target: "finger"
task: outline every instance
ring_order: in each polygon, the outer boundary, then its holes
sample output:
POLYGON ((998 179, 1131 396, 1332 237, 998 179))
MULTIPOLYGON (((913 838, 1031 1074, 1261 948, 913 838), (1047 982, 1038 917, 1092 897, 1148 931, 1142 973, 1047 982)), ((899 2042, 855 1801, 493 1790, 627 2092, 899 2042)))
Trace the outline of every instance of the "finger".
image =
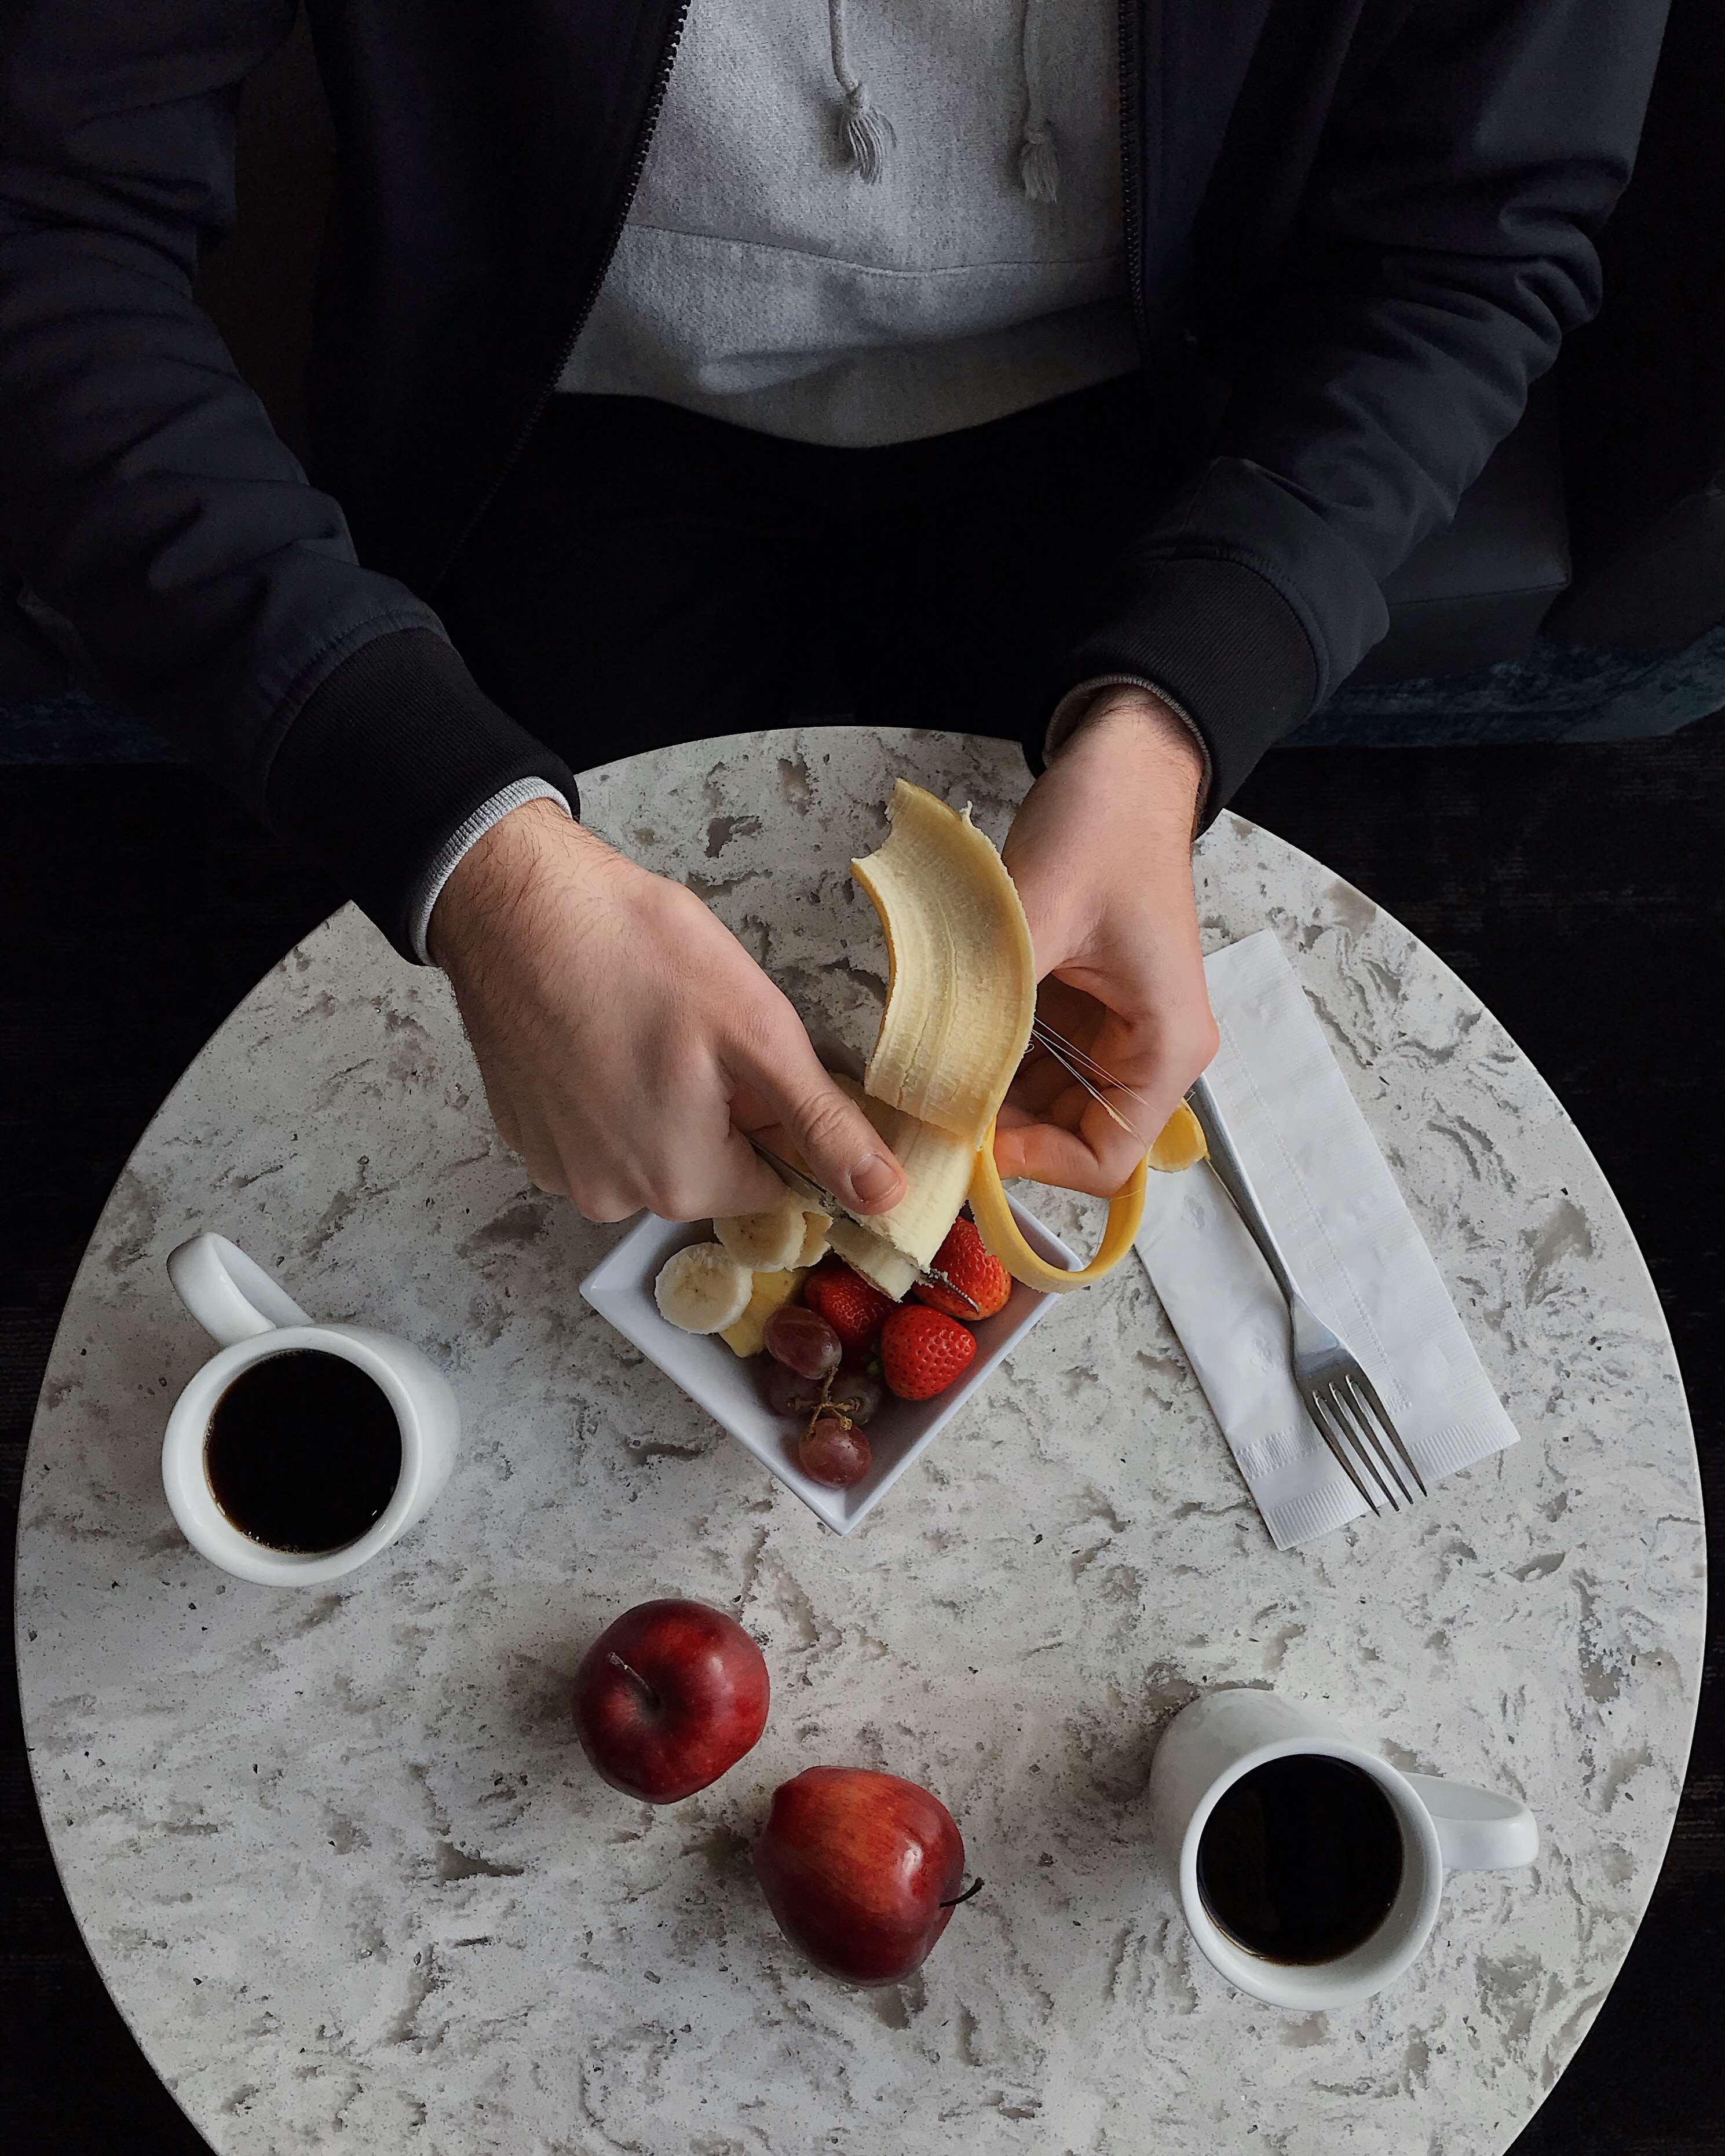
POLYGON ((1012 1104, 1034 1115, 1045 1113, 1070 1083, 1070 1072, 1048 1050, 1034 1047, 1013 1078, 1006 1097, 1012 1104))
POLYGON ((1117 1159, 1101 1160, 1083 1134, 1049 1122, 1030 1122, 1008 1128, 996 1128, 995 1160, 1003 1177, 1022 1177, 1045 1184, 1106 1197, 1113 1195, 1129 1177, 1145 1148, 1137 1146, 1122 1173, 1117 1159))
POLYGON ((902 1197, 906 1188, 902 1168, 861 1109, 833 1082, 798 1025, 791 1040, 776 1042, 779 1055, 770 1062, 762 1058, 750 1071, 747 1096, 733 1104, 733 1117, 745 1131, 780 1124, 813 1178, 859 1214, 874 1214, 887 1209, 902 1197))
POLYGON ((482 1073, 486 1104, 495 1129, 507 1148, 519 1155, 524 1152, 521 1122, 508 1094, 482 1073))
POLYGON ((1087 990, 1051 973, 1041 979, 1037 990, 1036 1019, 1040 1025, 1067 1043, 1089 1051, 1105 1018, 1105 1007, 1087 990))
POLYGON ((568 1197, 572 1188, 558 1151, 547 1132, 536 1129, 525 1133, 518 1148, 535 1185, 549 1194, 568 1197))
MULTIPOLYGON (((779 1204, 785 1195, 786 1186, 768 1162, 763 1161, 741 1132, 734 1128, 728 1135, 714 1164, 714 1199, 708 1210, 718 1216, 768 1210, 779 1204)), ((773 1149, 788 1159, 788 1151, 775 1146, 773 1149)))
POLYGON ((1001 1172, 1099 1195, 1111 1195, 1126 1183, 1147 1147, 1134 1129, 1122 1127, 1084 1086, 1074 1081, 1039 1115, 1004 1105, 997 1122, 995 1153, 1001 1172))
POLYGON ((1083 1145, 1094 1165, 1084 1182, 1073 1186, 1106 1193, 1120 1188, 1175 1111, 1187 1086, 1203 1065, 1188 1055, 1175 1055, 1162 1043, 1147 1052, 1122 1045, 1106 1065, 1124 1082, 1117 1087, 1099 1081, 1100 1098, 1088 1088, 1080 1087, 1055 1104, 1044 1122, 1072 1133, 1083 1145))
POLYGON ((734 1125, 730 1090, 720 1072, 714 1070, 685 1087, 667 1106, 667 1118, 649 1158, 636 1161, 635 1176, 646 1206, 661 1218, 681 1220, 719 1218, 768 1210, 784 1199, 785 1186, 734 1125))
POLYGON ((1101 1103, 1090 1100, 1079 1115, 1076 1134, 1094 1163, 1094 1180, 1076 1186, 1104 1193, 1116 1191, 1126 1182, 1146 1152, 1153 1132, 1146 1135, 1141 1126, 1147 1121, 1137 1102, 1124 1101, 1112 1104, 1120 1114, 1132 1120, 1122 1123, 1101 1103))
POLYGON ((1100 1194, 1110 1194, 1122 1186, 1208 1057, 1202 1041, 1180 1045, 1163 1037, 1145 1044, 1138 1029, 1111 1015, 1101 1034, 1099 1064, 1122 1084, 1113 1086, 1099 1073, 1087 1084, 1074 1078, 1037 1111, 1026 1101, 1004 1106, 997 1134, 996 1157, 1002 1171, 1100 1194))

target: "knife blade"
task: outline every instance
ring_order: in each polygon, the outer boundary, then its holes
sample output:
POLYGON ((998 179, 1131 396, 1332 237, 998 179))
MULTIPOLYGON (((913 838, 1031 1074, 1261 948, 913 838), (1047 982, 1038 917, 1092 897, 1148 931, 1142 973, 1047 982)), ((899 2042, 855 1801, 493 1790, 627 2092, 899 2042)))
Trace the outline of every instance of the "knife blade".
MULTIPOLYGON (((805 1204, 831 1217, 841 1215, 872 1235, 879 1235, 878 1225, 869 1216, 858 1214, 752 1134, 745 1133, 753 1150, 805 1204)), ((920 1282, 938 1286, 956 1296, 974 1312, 978 1306, 973 1298, 945 1272, 932 1265, 916 1267, 920 1282)), ((898 1252, 913 1264, 906 1253, 898 1252)))

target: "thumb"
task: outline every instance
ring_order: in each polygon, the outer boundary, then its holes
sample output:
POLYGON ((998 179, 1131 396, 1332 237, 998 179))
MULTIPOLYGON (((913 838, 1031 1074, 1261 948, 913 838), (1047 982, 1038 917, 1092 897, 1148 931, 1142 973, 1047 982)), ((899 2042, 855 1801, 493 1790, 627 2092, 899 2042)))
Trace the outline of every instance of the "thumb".
POLYGON ((775 1069, 757 1068, 748 1090, 753 1102, 735 1104, 732 1115, 739 1127, 759 1136, 770 1145, 779 1132, 785 1142, 773 1148, 798 1155, 811 1177, 857 1213, 872 1214, 887 1210, 906 1194, 904 1171, 863 1111, 835 1084, 803 1039, 803 1054, 782 1059, 775 1069))

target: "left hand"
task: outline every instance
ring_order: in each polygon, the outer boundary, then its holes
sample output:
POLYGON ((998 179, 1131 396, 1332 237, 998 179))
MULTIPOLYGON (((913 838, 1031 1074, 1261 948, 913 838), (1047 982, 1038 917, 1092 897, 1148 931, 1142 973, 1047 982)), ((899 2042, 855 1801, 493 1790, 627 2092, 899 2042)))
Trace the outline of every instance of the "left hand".
POLYGON ((1129 1132, 1052 1057, 1033 1045, 999 1114, 995 1152, 1001 1173, 1106 1196, 1119 1189, 1217 1048, 1219 1037, 1207 996, 1189 857, 1204 762, 1187 726, 1147 691, 1126 686, 1103 690, 1025 798, 1002 850, 1024 905, 1038 962, 1040 1017, 1139 1096, 1116 1095, 1113 1105, 1134 1128, 1129 1132))

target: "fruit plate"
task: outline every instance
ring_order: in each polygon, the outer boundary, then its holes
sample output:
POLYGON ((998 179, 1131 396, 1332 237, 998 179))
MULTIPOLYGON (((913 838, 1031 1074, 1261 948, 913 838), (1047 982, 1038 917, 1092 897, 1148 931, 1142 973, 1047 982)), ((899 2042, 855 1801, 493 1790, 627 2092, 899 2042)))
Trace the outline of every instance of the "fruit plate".
MULTIPOLYGON (((974 1325, 978 1352, 962 1378, 944 1394, 921 1403, 886 1397, 867 1431, 873 1457, 868 1475, 846 1490, 817 1484, 800 1470, 790 1443, 794 1423, 772 1413, 760 1396, 757 1363, 737 1358, 720 1338, 683 1332, 660 1317, 652 1289, 659 1270, 675 1250, 710 1236, 710 1223, 667 1222, 648 1214, 579 1285, 582 1296, 726 1429, 835 1532, 846 1534, 866 1515, 948 1422, 976 1394, 1055 1298, 1015 1281, 1011 1298, 998 1314, 974 1325)), ((1067 1247, 1014 1200, 1008 1202, 1030 1246, 1051 1263, 1072 1270, 1078 1262, 1067 1247)))

